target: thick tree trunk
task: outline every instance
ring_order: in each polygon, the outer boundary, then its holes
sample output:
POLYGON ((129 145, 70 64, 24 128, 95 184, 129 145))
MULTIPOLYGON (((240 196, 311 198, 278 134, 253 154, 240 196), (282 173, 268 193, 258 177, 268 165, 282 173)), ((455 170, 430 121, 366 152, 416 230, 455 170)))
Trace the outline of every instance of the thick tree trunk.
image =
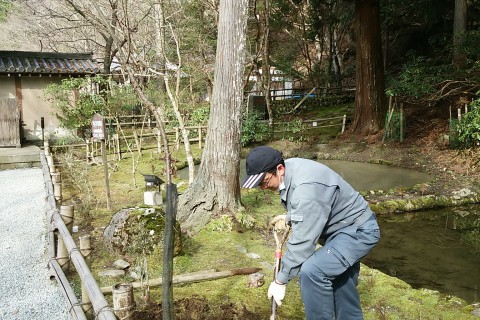
POLYGON ((369 134, 373 134, 378 132, 383 126, 386 110, 384 87, 384 72, 382 54, 379 4, 379 0, 355 0, 355 7, 356 55, 356 86, 355 107, 353 129, 354 133, 369 134))
POLYGON ((181 223, 182 231, 192 234, 207 224, 214 215, 233 212, 241 208, 239 181, 240 151, 240 133, 243 102, 243 78, 244 70, 248 0, 221 0, 218 33, 215 69, 215 74, 210 116, 208 126, 207 138, 198 174, 186 192, 179 197, 178 218, 181 223))
POLYGON ((467 30, 467 0, 455 0, 455 9, 453 29, 453 64, 459 68, 465 65, 466 61, 466 57, 462 50, 461 46, 464 42, 465 37, 465 33, 467 30))

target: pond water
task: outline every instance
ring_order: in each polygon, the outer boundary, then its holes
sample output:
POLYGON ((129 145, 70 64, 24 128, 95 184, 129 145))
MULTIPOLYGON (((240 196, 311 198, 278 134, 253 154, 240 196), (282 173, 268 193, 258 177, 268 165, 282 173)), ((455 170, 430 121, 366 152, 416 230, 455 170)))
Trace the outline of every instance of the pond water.
MULTIPOLYGON (((359 191, 378 190, 386 190, 398 187, 409 187, 429 181, 433 178, 427 174, 408 169, 374 164, 347 161, 331 160, 322 160, 320 162, 328 166, 334 170, 339 174, 355 188, 359 191)), ((184 180, 188 180, 188 167, 177 171, 177 176, 184 180)), ((246 175, 245 168, 245 160, 241 160, 240 167, 240 180, 246 175)))
POLYGON ((480 248, 476 248, 467 240, 470 232, 477 230, 477 239, 480 235, 480 214, 480 205, 475 205, 461 208, 457 207, 390 215, 383 215, 378 217, 381 230, 381 240, 370 254, 363 261, 366 265, 403 280, 415 288, 425 288, 439 291, 444 294, 457 296, 471 303, 480 301, 480 248))

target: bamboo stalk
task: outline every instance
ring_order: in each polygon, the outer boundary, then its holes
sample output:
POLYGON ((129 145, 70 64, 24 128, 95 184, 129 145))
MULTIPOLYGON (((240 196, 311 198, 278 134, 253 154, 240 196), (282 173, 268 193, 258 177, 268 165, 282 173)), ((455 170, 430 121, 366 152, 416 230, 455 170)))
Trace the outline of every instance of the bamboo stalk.
POLYGON ((63 290, 64 295, 69 303, 70 307, 70 313, 74 319, 81 320, 88 320, 77 298, 76 297, 74 292, 70 285, 70 284, 63 271, 59 264, 54 260, 50 260, 49 264, 54 273, 56 279, 59 284, 63 290))
MULTIPOLYGON (((173 276, 172 281, 173 284, 187 283, 205 281, 219 279, 232 276, 239 275, 246 275, 261 271, 261 268, 248 267, 250 268, 242 268, 224 271, 212 272, 207 272, 203 271, 194 273, 190 273, 181 275, 173 276)), ((162 278, 151 279, 147 284, 151 287, 156 287, 161 286, 163 281, 162 278)), ((106 287, 101 287, 101 291, 105 294, 109 294, 112 293, 112 286, 108 286, 106 287)), ((145 284, 141 282, 133 282, 132 285, 134 289, 141 288, 145 284)))

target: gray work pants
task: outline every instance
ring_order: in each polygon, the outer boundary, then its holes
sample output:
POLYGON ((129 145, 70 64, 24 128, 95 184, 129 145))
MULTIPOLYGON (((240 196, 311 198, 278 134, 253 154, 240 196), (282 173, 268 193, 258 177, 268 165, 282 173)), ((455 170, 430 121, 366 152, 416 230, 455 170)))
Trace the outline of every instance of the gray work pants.
POLYGON ((369 220, 360 226, 348 226, 330 237, 322 248, 318 250, 303 263, 299 274, 301 290, 307 320, 356 320, 363 319, 358 293, 356 288, 360 269, 360 260, 371 251, 380 238, 380 231, 376 220, 374 216, 369 220))

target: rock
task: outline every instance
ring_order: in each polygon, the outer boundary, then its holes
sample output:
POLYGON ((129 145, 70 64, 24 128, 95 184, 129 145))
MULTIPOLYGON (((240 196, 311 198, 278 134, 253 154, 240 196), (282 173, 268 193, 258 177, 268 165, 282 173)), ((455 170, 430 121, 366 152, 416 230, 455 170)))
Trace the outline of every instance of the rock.
POLYGON ((247 284, 247 288, 255 287, 256 288, 264 285, 265 282, 263 273, 258 272, 249 275, 249 280, 247 284))
POLYGON ((236 247, 238 251, 239 252, 244 254, 247 253, 247 249, 246 249, 243 247, 239 245, 236 246, 236 247))
POLYGON ((121 277, 125 275, 125 271, 123 270, 108 269, 106 270, 101 271, 97 274, 101 277, 112 277, 116 278, 117 277, 121 277))
POLYGON ((124 236, 122 233, 122 231, 132 210, 136 209, 122 209, 114 214, 111 219, 110 223, 108 225, 104 230, 103 235, 104 242, 108 248, 115 250, 116 249, 122 249, 125 245, 124 236))
POLYGON ((133 272, 129 272, 131 273, 129 274, 132 279, 136 280, 140 280, 140 277, 136 272, 132 271, 133 272))
POLYGON ((247 253, 247 255, 246 253, 247 257, 254 259, 259 259, 260 257, 260 255, 255 253, 247 253))
POLYGON ((119 270, 123 270, 129 268, 130 266, 130 264, 124 260, 123 259, 119 259, 114 262, 114 267, 119 270))
POLYGON ((458 200, 459 199, 467 197, 471 195, 474 195, 474 192, 467 188, 463 188, 457 191, 453 191, 453 198, 458 200))
POLYGON ((478 309, 474 309, 472 312, 472 316, 473 315, 477 317, 480 317, 480 308, 476 308, 478 309))
MULTIPOLYGON (((164 216, 160 210, 154 210, 136 207, 137 208, 125 208, 120 210, 113 215, 109 223, 103 232, 103 240, 106 248, 119 255, 124 255, 127 251, 134 252, 144 252, 148 254, 152 253, 156 247, 161 246, 162 242, 164 226, 165 221, 164 216)), ((182 249, 182 244, 180 232, 175 232, 174 249, 174 255, 178 255, 182 249)), ((176 221, 175 229, 180 231, 180 223, 176 221)))

